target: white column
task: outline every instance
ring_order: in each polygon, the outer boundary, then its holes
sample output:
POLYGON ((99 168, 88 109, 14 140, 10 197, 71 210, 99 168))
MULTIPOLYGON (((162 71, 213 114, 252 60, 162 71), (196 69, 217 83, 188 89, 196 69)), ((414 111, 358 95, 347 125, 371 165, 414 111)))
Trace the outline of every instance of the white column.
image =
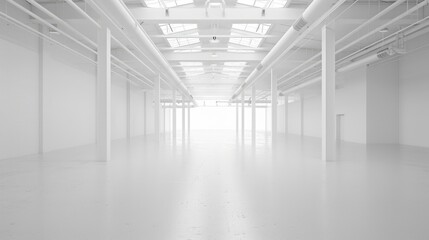
POLYGON ((239 106, 238 99, 234 100, 237 102, 235 102, 236 112, 236 134, 238 140, 239 132, 239 106))
POLYGON ((161 81, 161 77, 159 73, 158 77, 155 78, 154 83, 154 91, 153 95, 154 101, 154 116, 155 136, 155 141, 159 142, 160 138, 160 109, 161 105, 160 100, 160 95, 161 85, 160 87, 161 81))
POLYGON ((256 140, 256 87, 254 84, 252 87, 252 97, 251 95, 252 103, 252 137, 252 142, 255 142, 256 140))
POLYGON ((98 45, 97 60, 97 125, 97 159, 106 161, 110 160, 110 155, 111 151, 110 147, 111 143, 111 34, 109 29, 103 24, 101 24, 101 28, 98 29, 97 40, 98 45))
POLYGON ((166 131, 166 112, 165 103, 162 109, 163 109, 163 117, 162 122, 163 128, 163 132, 162 132, 164 135, 165 137, 166 131))
MULTIPOLYGON (((127 121, 126 125, 127 131, 126 135, 128 140, 131 138, 131 86, 129 81, 127 81, 126 84, 126 91, 127 115, 127 121)), ((128 80, 128 75, 127 78, 128 80)))
MULTIPOLYGON (((265 106, 265 133, 267 136, 268 132, 268 103, 266 103, 265 106)), ((267 100, 266 98, 265 100, 267 100)))
POLYGON ((183 94, 182 97, 182 105, 181 103, 182 111, 182 139, 185 139, 186 129, 186 115, 185 100, 186 98, 183 94))
POLYGON ((174 88, 172 91, 172 123, 172 133, 173 141, 177 140, 176 139, 176 107, 176 91, 174 88))
POLYGON ((303 136, 304 136, 304 116, 305 118, 304 113, 304 98, 301 94, 300 96, 300 111, 299 109, 300 113, 300 135, 303 136))
POLYGON ((187 104, 188 108, 188 138, 190 137, 191 123, 191 104, 189 100, 187 104))
POLYGON ((271 123, 272 121, 271 128, 272 142, 274 142, 276 141, 277 131, 277 105, 278 97, 277 84, 277 80, 274 75, 273 69, 271 69, 271 123))
MULTIPOLYGON (((38 39, 38 66, 39 70, 38 75, 38 138, 39 136, 38 143, 38 151, 41 155, 44 151, 44 38, 40 37, 38 39)), ((39 32, 43 34, 44 33, 44 29, 43 25, 39 24, 39 32)))
POLYGON ((322 29, 322 159, 326 161, 327 160, 335 160, 336 149, 335 136, 335 34, 333 30, 325 25, 322 29))
POLYGON ((144 120, 143 118, 144 122, 144 135, 148 134, 147 133, 147 107, 146 92, 142 93, 144 94, 143 99, 144 97, 143 101, 144 99, 144 108, 143 106, 144 120))
POLYGON ((285 135, 289 134, 288 133, 288 95, 286 92, 284 97, 285 101, 284 111, 285 123, 285 135))
POLYGON ((241 120, 242 124, 242 141, 244 141, 245 133, 245 105, 244 101, 245 99, 244 90, 241 95, 241 100, 242 116, 241 120))

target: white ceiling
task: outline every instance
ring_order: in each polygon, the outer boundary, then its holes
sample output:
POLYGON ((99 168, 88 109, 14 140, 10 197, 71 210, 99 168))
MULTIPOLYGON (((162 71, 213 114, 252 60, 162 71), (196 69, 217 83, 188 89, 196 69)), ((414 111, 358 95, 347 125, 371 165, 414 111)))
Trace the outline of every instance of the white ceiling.
MULTIPOLYGON (((270 1, 260 0, 225 0, 225 15, 223 15, 222 0, 209 0, 208 9, 204 0, 123 0, 133 16, 140 24, 195 99, 229 100, 235 91, 307 7, 311 0, 274 0, 270 1), (211 41, 215 36, 217 41, 211 41)), ((337 49, 347 46, 342 52, 337 53, 337 59, 341 59, 351 53, 361 49, 402 28, 406 27, 427 15, 427 7, 421 11, 417 11, 387 26, 387 30, 383 32, 377 31, 349 46, 347 45, 375 29, 415 5, 420 0, 409 0, 349 39, 338 45, 337 49)), ((349 0, 328 19, 327 23, 335 29, 337 39, 341 39, 345 35, 390 5, 391 3, 379 0, 349 0)), ((311 32, 274 66, 276 76, 285 76, 292 87, 297 80, 309 78, 320 71, 320 65, 298 74, 285 75, 310 58, 320 53, 321 38, 320 27, 311 32)), ((36 0, 41 4, 90 39, 96 42, 96 28, 61 0, 36 0)), ((155 74, 143 66, 142 62, 151 67, 157 67, 151 59, 143 58, 138 61, 128 56, 117 42, 112 41, 112 53, 135 71, 150 80, 155 74)), ((259 98, 267 96, 269 88, 269 76, 263 76, 256 84, 259 98)), ((74 2, 95 20, 99 15, 83 0, 74 2)), ((34 12, 55 24, 55 21, 32 7, 23 0, 19 0, 34 12)), ((132 52, 136 52, 119 33, 115 37, 132 52)), ((55 36, 55 38, 64 40, 65 36, 55 36)), ((168 85, 164 83, 163 88, 168 89, 168 85)))

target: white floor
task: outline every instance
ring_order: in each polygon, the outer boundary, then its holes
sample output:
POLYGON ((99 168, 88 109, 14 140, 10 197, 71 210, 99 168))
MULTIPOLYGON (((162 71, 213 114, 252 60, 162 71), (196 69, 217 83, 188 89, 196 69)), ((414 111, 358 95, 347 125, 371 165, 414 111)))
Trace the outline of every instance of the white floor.
POLYGON ((150 139, 135 138, 128 145, 126 141, 114 141, 112 161, 107 163, 94 161, 93 147, 84 147, 49 153, 42 157, 32 156, 16 159, 0 160, 0 239, 89 240, 119 239, 170 240, 290 240, 353 240, 394 240, 429 239, 429 149, 392 146, 369 146, 341 143, 338 161, 325 163, 320 160, 319 139, 280 136, 278 145, 273 148, 264 134, 259 134, 255 147, 248 138, 244 143, 236 140, 234 131, 202 131, 193 133, 190 140, 173 144, 169 141, 157 147, 150 139))

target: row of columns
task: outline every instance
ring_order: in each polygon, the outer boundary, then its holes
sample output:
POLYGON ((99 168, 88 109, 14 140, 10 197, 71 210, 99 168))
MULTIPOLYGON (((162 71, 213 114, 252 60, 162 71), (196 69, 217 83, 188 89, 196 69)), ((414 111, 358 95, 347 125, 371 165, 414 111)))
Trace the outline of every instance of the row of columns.
MULTIPOLYGON (((110 30, 106 25, 101 23, 97 35, 97 42, 98 46, 97 53, 97 68, 96 91, 96 150, 98 160, 109 161, 111 156, 111 34, 110 30)), ((154 110, 154 121, 155 141, 159 142, 161 133, 161 120, 160 116, 161 112, 161 75, 159 74, 154 80, 153 94, 154 110)), ((186 96, 182 96, 182 135, 184 139, 186 133, 185 108, 188 108, 188 123, 187 127, 189 136, 190 132, 190 104, 188 100, 185 107, 186 96)), ((129 138, 131 134, 130 123, 130 97, 131 91, 129 82, 127 84, 127 138, 129 138)), ((176 90, 173 90, 173 138, 176 139, 176 90)), ((146 92, 144 94, 144 113, 145 117, 144 128, 144 133, 146 134, 147 105, 146 92)))
MULTIPOLYGON (((335 160, 336 156, 336 131, 335 104, 335 80, 336 76, 335 69, 335 35, 334 30, 325 25, 322 29, 322 88, 321 86, 322 110, 322 155, 321 157, 323 161, 335 160)), ((271 131, 272 143, 276 145, 277 135, 277 120, 278 98, 279 94, 278 90, 277 79, 272 68, 270 73, 271 87, 271 131)), ((255 86, 252 86, 251 95, 252 125, 251 129, 252 135, 252 142, 255 142, 256 136, 256 93, 255 86)), ((245 120, 244 107, 245 96, 243 91, 241 95, 241 137, 244 142, 245 135, 245 120)), ((288 134, 288 94, 286 93, 284 97, 285 101, 284 112, 285 110, 285 133, 288 134)), ((300 102, 301 135, 304 135, 304 122, 303 99, 301 95, 300 102)), ((236 102, 236 132, 238 138, 239 128, 239 122, 238 99, 236 102)))
MULTIPOLYGON (((190 113, 191 115, 190 106, 190 102, 186 100, 186 96, 182 95, 182 101, 181 105, 182 111, 182 138, 185 139, 186 135, 187 132, 189 137, 190 133, 190 113), (188 114, 187 120, 188 120, 186 125, 186 108, 187 110, 187 116, 188 114)), ((172 91, 172 136, 174 141, 177 137, 177 100, 176 91, 174 88, 172 91)), ((156 118, 155 121, 157 121, 156 118)), ((165 120, 165 115, 164 118, 165 120)))
MULTIPOLYGON (((106 160, 110 160, 111 122, 111 32, 105 25, 101 25, 97 35, 98 50, 97 63, 97 98, 96 131, 97 153, 100 159, 106 160)), ((334 160, 336 151, 335 138, 335 36, 334 31, 326 26, 322 27, 322 160, 334 160)), ((278 98, 277 81, 271 69, 271 80, 272 138, 274 144, 276 140, 277 130, 277 102, 278 98)), ((154 90, 155 140, 160 141, 160 90, 161 76, 159 75, 154 81, 154 90)), ((256 139, 256 110, 255 102, 256 98, 255 89, 253 85, 252 90, 252 139, 256 139)), ((241 122, 242 138, 244 141, 245 133, 245 121, 244 90, 241 96, 242 121, 241 122)), ((173 139, 176 139, 176 91, 173 89, 173 139)), ((185 137, 185 110, 184 101, 182 101, 182 133, 185 137)), ((190 129, 190 108, 188 102, 188 130, 190 129)), ((238 102, 236 103, 237 117, 237 136, 238 134, 238 102)), ((287 130, 287 117, 285 117, 285 126, 287 130)), ((285 112, 287 109, 287 97, 285 103, 285 112)))

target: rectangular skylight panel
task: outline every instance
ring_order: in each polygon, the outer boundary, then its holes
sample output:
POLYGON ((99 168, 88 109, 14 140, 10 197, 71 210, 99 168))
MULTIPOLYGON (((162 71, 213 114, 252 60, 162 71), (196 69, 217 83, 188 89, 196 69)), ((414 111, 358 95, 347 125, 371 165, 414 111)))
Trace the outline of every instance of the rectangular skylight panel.
POLYGON ((193 2, 193 0, 177 0, 174 2, 176 2, 178 6, 190 4, 194 3, 193 2))
POLYGON ((167 38, 167 40, 169 43, 171 47, 175 48, 180 47, 187 46, 199 43, 201 41, 197 38, 167 38))
POLYGON ((203 65, 202 62, 180 62, 180 65, 186 67, 201 66, 203 65))
POLYGON ((255 4, 255 0, 237 0, 237 3, 245 5, 252 6, 255 4))
POLYGON ((144 0, 148 8, 169 8, 174 7, 181 6, 193 3, 193 0, 144 0))
POLYGON ((252 33, 256 33, 265 35, 268 31, 271 25, 272 24, 233 24, 232 27, 232 29, 234 29, 248 32, 252 33))
POLYGON ((267 0, 237 0, 237 3, 240 4, 261 8, 283 8, 288 0, 271 0, 273 1, 267 0))
POLYGON ((229 67, 225 67, 221 70, 227 72, 238 72, 242 71, 243 68, 235 68, 229 67))
POLYGON ((286 5, 287 1, 291 1, 289 0, 273 0, 270 5, 269 8, 282 8, 286 5))
POLYGON ((230 38, 229 42, 232 43, 248 47, 257 48, 259 45, 262 39, 263 38, 230 38))
POLYGON ((186 31, 191 30, 197 29, 197 24, 159 24, 160 27, 164 35, 186 31))
POLYGON ((246 64, 246 62, 225 62, 224 65, 227 66, 245 66, 246 64))

